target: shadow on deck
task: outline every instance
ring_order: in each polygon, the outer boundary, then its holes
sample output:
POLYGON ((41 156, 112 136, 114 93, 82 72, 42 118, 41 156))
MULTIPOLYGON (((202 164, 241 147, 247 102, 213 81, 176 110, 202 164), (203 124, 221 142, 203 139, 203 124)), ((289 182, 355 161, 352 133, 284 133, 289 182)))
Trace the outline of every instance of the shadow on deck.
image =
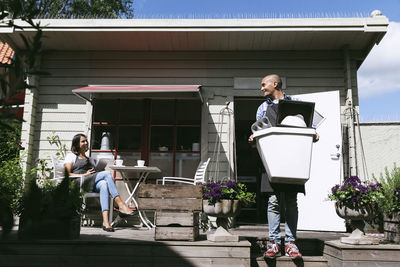
POLYGON ((108 233, 97 227, 82 227, 80 239, 76 240, 51 240, 19 241, 15 231, 5 240, 0 241, 0 266, 119 266, 243 266, 336 266, 400 266, 400 245, 354 246, 341 244, 338 239, 346 233, 299 231, 297 244, 304 256, 302 261, 294 261, 284 256, 271 261, 265 261, 262 256, 267 239, 268 228, 263 225, 255 225, 247 226, 243 225, 230 230, 241 237, 240 242, 207 242, 205 233, 201 232, 200 240, 194 242, 182 241, 154 241, 154 230, 149 230, 145 228, 123 227, 117 227, 115 233, 108 233))

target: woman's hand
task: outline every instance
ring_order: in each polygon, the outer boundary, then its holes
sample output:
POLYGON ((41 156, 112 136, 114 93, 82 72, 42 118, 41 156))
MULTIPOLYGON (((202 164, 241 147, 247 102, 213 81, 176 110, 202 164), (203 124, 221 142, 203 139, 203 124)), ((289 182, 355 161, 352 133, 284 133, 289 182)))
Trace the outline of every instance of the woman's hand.
POLYGON ((83 176, 87 176, 92 174, 96 172, 93 168, 91 169, 90 169, 84 174, 83 175, 83 176))

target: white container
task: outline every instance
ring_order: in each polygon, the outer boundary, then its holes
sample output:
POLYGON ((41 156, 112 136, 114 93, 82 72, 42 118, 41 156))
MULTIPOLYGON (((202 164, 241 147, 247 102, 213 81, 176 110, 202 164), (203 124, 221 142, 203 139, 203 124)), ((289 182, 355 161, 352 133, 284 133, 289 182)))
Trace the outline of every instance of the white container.
POLYGON ((270 182, 290 184, 305 184, 310 175, 313 138, 316 132, 315 129, 309 128, 277 127, 273 127, 257 131, 253 135, 256 141, 258 151, 269 177, 270 182))

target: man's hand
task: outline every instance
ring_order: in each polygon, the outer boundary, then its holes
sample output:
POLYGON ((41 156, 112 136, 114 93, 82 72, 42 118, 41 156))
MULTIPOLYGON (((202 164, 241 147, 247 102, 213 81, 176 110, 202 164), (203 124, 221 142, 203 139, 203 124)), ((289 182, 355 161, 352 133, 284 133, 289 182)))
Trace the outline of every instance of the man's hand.
POLYGON ((254 141, 253 136, 253 134, 249 136, 248 141, 250 143, 252 143, 254 141))
POLYGON ((319 140, 319 136, 317 132, 313 137, 313 142, 318 142, 319 140))

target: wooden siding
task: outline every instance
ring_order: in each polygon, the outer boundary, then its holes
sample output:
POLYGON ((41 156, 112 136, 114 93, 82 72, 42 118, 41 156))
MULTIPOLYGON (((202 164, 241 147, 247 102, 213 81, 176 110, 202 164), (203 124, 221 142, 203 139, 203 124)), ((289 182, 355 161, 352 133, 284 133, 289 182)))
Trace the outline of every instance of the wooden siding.
MULTIPOLYGON (((235 77, 257 77, 261 78, 267 73, 278 73, 286 78, 288 94, 297 94, 323 91, 340 90, 341 94, 341 104, 344 105, 346 92, 344 61, 343 51, 301 51, 217 52, 131 52, 91 51, 79 52, 68 51, 64 52, 53 52, 43 56, 41 65, 43 70, 52 74, 40 78, 40 88, 37 108, 33 150, 36 157, 47 157, 55 151, 55 146, 50 146, 46 139, 53 131, 60 136, 61 141, 69 146, 73 135, 77 132, 88 132, 88 121, 90 110, 86 102, 70 93, 72 89, 92 84, 201 84, 203 93, 206 97, 208 104, 203 106, 208 108, 208 135, 206 139, 208 144, 208 157, 212 156, 219 125, 218 120, 219 112, 224 106, 226 101, 233 101, 234 96, 261 96, 259 88, 234 90, 233 86, 235 77)), ((225 122, 223 126, 222 143, 224 153, 221 157, 222 161, 221 177, 228 175, 228 162, 230 149, 228 133, 232 126, 225 122)), ((356 63, 352 64, 353 85, 356 86, 356 63)), ((357 97, 357 89, 353 92, 357 97)), ((214 167, 211 163, 210 170, 214 167)))

